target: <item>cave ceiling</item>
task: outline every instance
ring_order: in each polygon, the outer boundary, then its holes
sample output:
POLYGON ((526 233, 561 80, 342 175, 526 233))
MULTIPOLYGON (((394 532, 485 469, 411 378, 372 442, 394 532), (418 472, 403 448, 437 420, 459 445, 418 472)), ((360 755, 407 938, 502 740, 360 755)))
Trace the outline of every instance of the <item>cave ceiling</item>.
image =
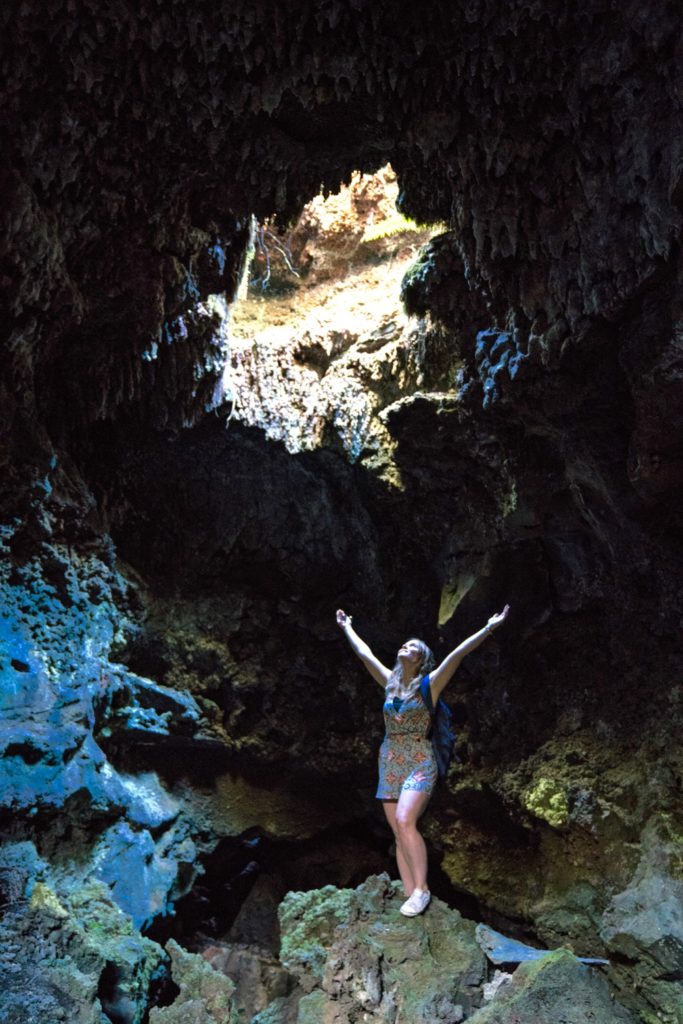
MULTIPOLYGON (((22 386, 57 361, 82 415, 94 418, 154 385, 139 356, 164 323, 209 290, 230 290, 249 215, 291 217, 321 188, 334 189, 356 169, 374 169, 390 160, 399 175, 402 208, 421 221, 446 221, 455 230, 462 275, 499 324, 511 318, 542 341, 552 359, 567 338, 584 335, 594 318, 617 320, 627 298, 667 265, 678 227, 680 198, 679 113, 675 100, 679 20, 675 5, 644 6, 597 4, 580 11, 559 3, 380 4, 376 3, 276 4, 51 4, 7 3, 2 11, 2 173, 6 215, 2 317, 9 326, 14 381, 22 386), (210 258, 216 243, 225 248, 227 259, 210 258)), ((181 383, 153 417, 191 418, 181 383)), ((49 380, 41 382, 41 402, 49 403, 49 380)))

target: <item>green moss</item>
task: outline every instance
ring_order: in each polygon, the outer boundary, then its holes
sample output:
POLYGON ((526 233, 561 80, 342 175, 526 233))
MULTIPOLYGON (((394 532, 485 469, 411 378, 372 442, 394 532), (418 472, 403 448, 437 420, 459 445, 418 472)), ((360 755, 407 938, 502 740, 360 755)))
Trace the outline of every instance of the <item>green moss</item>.
POLYGON ((445 226, 441 224, 432 225, 421 224, 410 218, 405 217, 397 211, 381 222, 367 226, 361 239, 361 243, 370 243, 396 235, 403 234, 417 234, 430 230, 436 232, 445 230, 445 226))
POLYGON ((523 971, 519 972, 524 975, 524 982, 526 986, 530 986, 536 983, 540 976, 549 971, 553 970, 557 964, 574 965, 577 961, 573 953, 567 949, 559 948, 536 960, 530 961, 523 964, 523 971))
POLYGON ((101 948, 109 942, 118 943, 122 937, 137 936, 130 918, 113 902, 108 887, 99 881, 93 880, 72 891, 68 898, 68 906, 73 916, 85 933, 87 939, 98 944, 101 948))
POLYGON ((657 1009, 657 1013, 652 1015, 652 1020, 658 1024, 679 1024, 683 1019, 683 992, 679 981, 668 981, 656 980, 646 986, 645 992, 657 1009))
POLYGON ((275 999, 262 1011, 252 1018, 251 1024, 318 1024, 325 1019, 325 1012, 327 1004, 327 995, 321 990, 317 989, 312 992, 301 997, 297 1006, 296 1018, 293 1018, 290 997, 280 997, 275 999))
POLYGON ((290 1000, 286 997, 276 997, 260 1012, 252 1018, 251 1024, 285 1024, 290 1017, 290 1000))
POLYGON ((318 990, 302 997, 299 1003, 296 1024, 320 1024, 324 1019, 324 1014, 327 1002, 327 995, 322 991, 318 990))
POLYGON ((340 890, 330 885, 318 890, 307 892, 289 892, 280 906, 279 914, 282 937, 280 959, 284 966, 295 973, 310 973, 321 980, 329 946, 336 927, 349 918, 349 912, 354 896, 354 890, 346 889, 340 890))
POLYGON ((668 868, 673 878, 677 880, 683 880, 683 824, 679 815, 669 812, 661 812, 654 826, 657 832, 660 848, 668 847, 669 859, 668 868))
POLYGON ((545 821, 554 828, 561 828, 568 823, 569 811, 566 792, 560 784, 548 778, 539 778, 534 786, 524 794, 523 801, 524 805, 528 811, 538 818, 545 821))
POLYGON ((151 1009, 149 1017, 150 1024, 188 1024, 201 1021, 207 1024, 239 1024, 239 1015, 233 1000, 235 986, 232 980, 221 972, 216 970, 198 954, 187 952, 171 938, 165 947, 171 958, 173 980, 181 990, 171 1006, 151 1009))
POLYGON ((468 1020, 473 1024, 530 1024, 537 1021, 562 1021, 568 1024, 585 1024, 589 1021, 601 1024, 635 1024, 635 1018, 627 1013, 612 997, 605 978, 579 962, 568 950, 560 949, 548 954, 538 961, 522 963, 515 971, 510 981, 500 989, 494 1000, 475 1012, 468 1020))
POLYGON ((122 997, 127 997, 137 1008, 135 1022, 142 1019, 151 978, 163 957, 163 951, 156 943, 139 935, 134 928, 131 919, 112 900, 110 891, 106 885, 96 880, 91 880, 70 892, 66 902, 71 915, 74 929, 79 936, 82 954, 88 961, 95 958, 115 964, 118 971, 118 989, 122 997))

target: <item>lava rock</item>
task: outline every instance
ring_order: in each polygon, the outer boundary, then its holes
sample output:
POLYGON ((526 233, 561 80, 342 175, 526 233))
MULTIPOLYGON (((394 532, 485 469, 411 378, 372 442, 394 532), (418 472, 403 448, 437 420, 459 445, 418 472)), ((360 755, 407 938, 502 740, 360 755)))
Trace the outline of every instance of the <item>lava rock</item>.
POLYGON ((150 1010, 149 1024, 238 1024, 239 1016, 233 998, 235 985, 225 975, 216 970, 202 957, 184 950, 172 939, 165 945, 171 959, 173 979, 180 989, 178 996, 170 1006, 161 1008, 155 1007, 150 1010))
POLYGON ((533 963, 522 964, 515 971, 509 981, 499 987, 489 1004, 475 1012, 469 1019, 475 1024, 516 1024, 520 1021, 532 1020, 542 1024, 554 1024, 559 1020, 571 1024, 586 1024, 587 1020, 605 1024, 636 1024, 637 1018, 613 1001, 605 980, 593 969, 581 964, 569 951, 558 950, 533 963))

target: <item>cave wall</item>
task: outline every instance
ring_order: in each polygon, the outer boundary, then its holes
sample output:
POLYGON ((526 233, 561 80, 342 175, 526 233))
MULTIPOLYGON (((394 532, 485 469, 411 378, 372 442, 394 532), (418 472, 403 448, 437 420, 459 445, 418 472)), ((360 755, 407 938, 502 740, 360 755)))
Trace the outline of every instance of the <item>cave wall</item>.
MULTIPOLYGON (((377 736, 376 707, 331 626, 333 608, 344 601, 385 658, 406 632, 422 632, 444 651, 506 599, 514 606, 508 629, 464 666, 456 702, 463 757, 429 823, 430 838, 446 877, 490 913, 525 924, 546 940, 608 946, 625 964, 638 966, 645 1003, 676 1021, 677 958, 652 943, 633 906, 680 885, 680 804, 681 448, 680 221, 680 20, 675 4, 571 7, 558 3, 353 4, 193 4, 12 3, 0 12, 0 177, 4 200, 0 282, 3 359, 0 367, 4 834, 3 885, 49 918, 86 913, 92 891, 65 910, 35 885, 60 889, 75 860, 140 924, 164 913, 192 886, 198 860, 226 831, 243 832, 268 808, 267 830, 286 839, 324 831, 327 786, 338 800, 338 825, 373 812, 367 769, 377 736), (292 458, 252 430, 225 424, 226 309, 233 302, 248 247, 250 216, 294 219, 307 199, 389 159, 398 175, 401 209, 421 222, 445 222, 403 281, 405 307, 415 316, 425 393, 388 397, 382 414, 392 445, 351 467, 340 452, 322 449, 292 458), (106 866, 114 850, 141 879, 133 901, 106 866), (19 885, 15 860, 29 841, 37 858, 19 885)), ((139 950, 135 977, 148 978, 147 952, 139 950)), ((145 988, 123 971, 119 988, 145 988)))

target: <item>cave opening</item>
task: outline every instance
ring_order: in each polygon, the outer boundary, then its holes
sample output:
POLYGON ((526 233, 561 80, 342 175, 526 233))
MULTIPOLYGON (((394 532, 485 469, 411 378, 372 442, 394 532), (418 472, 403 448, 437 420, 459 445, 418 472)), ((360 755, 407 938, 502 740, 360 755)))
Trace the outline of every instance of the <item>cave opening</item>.
POLYGON ((420 338, 402 304, 402 284, 423 245, 446 225, 421 225, 399 213, 397 206, 399 188, 396 174, 389 163, 374 174, 354 172, 338 191, 312 198, 292 225, 280 230, 274 222, 253 223, 250 247, 238 296, 230 308, 226 332, 229 339, 228 392, 233 404, 232 416, 240 422, 263 430, 269 439, 279 441, 292 453, 321 447, 338 448, 352 462, 368 457, 389 440, 378 415, 391 403, 425 386, 427 366, 420 338))
MULTIPOLYGON (((225 444, 238 448, 254 432, 276 446, 278 462, 317 451, 336 453, 347 468, 359 462, 357 474, 345 468, 332 498, 344 517, 352 490, 367 488, 365 463, 384 460, 393 446, 380 413, 428 384, 453 387, 458 369, 447 358, 441 368, 426 356, 425 336, 403 306, 402 286, 422 247, 446 226, 417 224, 397 210, 399 183, 390 163, 375 173, 354 172, 338 192, 312 199, 289 230, 279 231, 275 223, 254 221, 236 300, 229 306, 217 295, 218 332, 225 340, 224 401, 217 422, 204 432, 213 439, 226 426, 228 435, 215 450, 215 459, 225 462, 225 444)), ((254 543, 247 542, 243 559, 232 549, 228 560, 220 547, 199 571, 177 563, 183 547, 182 535, 163 509, 178 517, 177 491, 190 495, 194 519, 199 509, 191 474, 184 475, 178 440, 172 435, 169 453, 175 467, 158 481, 160 505, 146 523, 115 513, 110 525, 117 547, 130 567, 152 584, 154 611, 117 652, 117 659, 131 670, 174 688, 188 688, 216 706, 228 735, 239 721, 239 735, 258 734, 263 708, 260 695, 235 694, 235 683, 249 671, 257 636, 238 638, 228 646, 218 642, 215 625, 226 615, 225 586, 230 588, 229 604, 250 593, 296 607, 309 604, 339 584, 339 578, 304 579, 280 568, 287 541, 256 557, 254 543), (168 645, 169 618, 183 622, 175 643, 168 645), (159 588, 177 591, 165 612, 159 588), (187 645, 189 629, 197 633, 200 643, 187 645), (202 619, 190 606, 201 601, 202 619), (168 538, 162 544, 147 529, 168 538), (177 499, 163 493, 169 484, 177 499)), ((266 890, 315 889, 324 885, 355 886, 373 872, 394 871, 391 832, 364 795, 361 810, 339 829, 326 828, 321 817, 318 834, 297 843, 268 833, 254 808, 254 825, 196 859, 197 881, 182 886, 173 911, 154 920, 144 933, 157 941, 176 939, 192 950, 210 941, 228 940, 245 903, 257 908, 258 892, 249 900, 256 878, 266 877, 266 890)), ((210 787, 225 770, 268 783, 273 771, 261 767, 247 748, 226 752, 200 746, 189 754, 182 750, 161 772, 168 785, 210 787)), ((112 708, 105 708, 97 737, 114 765, 137 771, 158 769, 151 748, 119 743, 111 722, 112 708)), ((472 916, 484 913, 475 897, 454 885, 440 867, 440 854, 429 844, 435 894, 472 916)), ((355 729, 339 699, 326 697, 314 702, 336 733, 355 729)), ((106 424, 94 427, 95 449, 118 448, 121 437, 106 424)), ((365 787, 366 764, 344 778, 330 777, 331 792, 338 794, 350 784, 365 787)), ((315 791, 321 785, 299 765, 290 784, 315 791)), ((291 749, 291 730, 270 729, 269 742, 291 749)), ((308 723, 304 735, 317 744, 325 743, 326 726, 317 732, 308 723)), ((130 495, 130 464, 121 475, 124 491, 130 495)), ((269 918, 261 941, 268 947, 274 924, 269 918)), ((117 493, 111 479, 101 485, 103 493, 117 493)), ((296 666, 307 674, 303 659, 295 653, 296 666)), ((148 463, 143 470, 143 487, 149 487, 148 463)), ((319 475, 319 465, 309 461, 308 472, 319 475)), ((88 476, 96 478, 98 469, 91 463, 88 476)))

